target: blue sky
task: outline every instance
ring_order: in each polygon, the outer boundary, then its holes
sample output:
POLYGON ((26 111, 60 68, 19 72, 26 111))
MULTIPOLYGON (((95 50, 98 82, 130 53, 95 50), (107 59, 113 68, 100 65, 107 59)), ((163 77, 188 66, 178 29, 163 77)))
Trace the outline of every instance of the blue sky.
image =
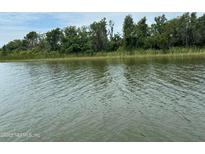
MULTIPOLYGON (((143 17, 146 16, 148 24, 149 24, 153 23, 154 19, 155 16, 159 16, 160 15, 165 14, 168 19, 171 19, 178 16, 182 14, 183 13, 162 13, 158 12, 150 13, 130 13, 121 12, 117 13, 0 13, 0 47, 4 44, 12 40, 17 39, 21 39, 30 31, 35 31, 41 33, 43 33, 57 27, 63 28, 70 25, 79 26, 88 25, 94 21, 97 21, 105 17, 109 20, 113 20, 115 24, 115 32, 122 32, 122 25, 124 17, 128 14, 131 14, 136 22, 143 17)), ((203 13, 198 13, 199 16, 203 13)))

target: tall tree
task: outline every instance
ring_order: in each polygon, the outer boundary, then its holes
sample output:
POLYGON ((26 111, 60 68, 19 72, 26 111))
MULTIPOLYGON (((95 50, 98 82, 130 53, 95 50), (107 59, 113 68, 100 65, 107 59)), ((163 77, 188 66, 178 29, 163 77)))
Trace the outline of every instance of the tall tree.
POLYGON ((204 15, 198 18, 197 20, 197 24, 196 33, 195 34, 197 38, 196 39, 196 44, 199 46, 204 46, 205 44, 205 13, 204 15))
POLYGON ((143 18, 139 21, 135 27, 135 31, 136 43, 136 47, 139 48, 145 48, 145 44, 147 40, 146 40, 148 35, 149 35, 148 29, 148 25, 146 23, 146 17, 143 18))
POLYGON ((169 48, 169 37, 170 37, 166 30, 167 22, 167 20, 164 14, 161 16, 155 17, 155 23, 151 25, 151 34, 152 44, 151 46, 157 49, 164 49, 169 48))
POLYGON ((76 27, 74 26, 68 26, 70 27, 66 27, 64 30, 64 36, 62 40, 62 48, 63 52, 67 53, 76 52, 80 50, 79 44, 78 39, 79 41, 78 31, 76 27))
POLYGON ((81 50, 83 53, 93 53, 92 46, 92 42, 90 32, 88 27, 84 26, 80 28, 78 28, 79 30, 79 38, 80 38, 79 42, 81 50))
POLYGON ((101 21, 92 23, 90 26, 91 34, 92 46, 93 50, 98 52, 99 51, 105 51, 107 49, 108 45, 107 29, 106 28, 107 25, 106 18, 103 18, 101 21))
POLYGON ((133 19, 131 15, 127 15, 124 20, 123 27, 123 32, 124 44, 125 48, 129 49, 133 48, 133 47, 135 43, 135 41, 133 41, 133 35, 134 27, 135 27, 133 19))
POLYGON ((61 28, 57 28, 52 30, 51 31, 46 33, 46 40, 47 40, 50 47, 51 52, 52 51, 56 51, 60 49, 61 42, 63 35, 61 30, 59 29, 61 28))
POLYGON ((38 34, 34 31, 32 31, 28 33, 24 38, 27 43, 27 48, 30 49, 31 49, 37 46, 38 42, 38 34))
POLYGON ((75 26, 69 26, 71 27, 66 27, 64 30, 64 36, 62 40, 62 45, 61 50, 65 53, 72 53, 87 52, 91 50, 91 45, 90 36, 88 30, 88 28, 84 26, 80 28, 76 28, 75 26))
POLYGON ((122 39, 120 35, 121 34, 114 34, 114 35, 111 39, 109 45, 110 43, 109 51, 116 51, 121 45, 122 47, 122 39))

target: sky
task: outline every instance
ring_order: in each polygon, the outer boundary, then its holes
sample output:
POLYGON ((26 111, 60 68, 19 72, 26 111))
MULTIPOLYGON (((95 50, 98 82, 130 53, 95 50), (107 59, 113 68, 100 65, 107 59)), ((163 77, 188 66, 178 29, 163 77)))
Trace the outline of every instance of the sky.
MULTIPOLYGON (((146 13, 141 12, 135 13, 130 13, 132 12, 127 13, 123 12, 115 13, 101 13, 103 12, 95 13, 72 13, 66 12, 68 13, 0 13, 0 47, 1 47, 5 44, 15 39, 22 39, 27 33, 31 31, 35 31, 40 33, 44 33, 52 29, 59 27, 59 28, 63 28, 67 26, 83 26, 83 25, 87 26, 93 22, 98 21, 104 17, 106 17, 107 21, 109 20, 113 20, 115 25, 114 26, 114 31, 117 32, 122 33, 122 26, 125 15, 131 14, 135 22, 139 21, 142 17, 146 16, 148 24, 152 24, 154 21, 154 17, 164 14, 166 15, 167 19, 171 19, 181 15, 184 14, 179 12, 169 13, 162 13, 158 12, 150 13, 152 12, 146 13)), ((198 16, 202 15, 202 13, 198 13, 198 16)))

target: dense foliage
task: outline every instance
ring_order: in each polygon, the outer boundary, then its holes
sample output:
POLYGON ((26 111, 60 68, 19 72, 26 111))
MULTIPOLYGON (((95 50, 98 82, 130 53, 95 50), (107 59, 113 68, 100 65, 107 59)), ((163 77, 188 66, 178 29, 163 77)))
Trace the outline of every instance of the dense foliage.
POLYGON ((124 20, 123 27, 123 33, 122 37, 119 33, 114 34, 114 25, 113 21, 106 22, 106 18, 104 18, 98 22, 94 22, 90 25, 86 27, 85 26, 81 27, 70 26, 63 29, 57 28, 50 31, 44 34, 39 34, 33 31, 28 33, 22 40, 14 40, 3 46, 1 50, 3 55, 6 55, 13 52, 24 51, 40 51, 53 52, 65 54, 77 53, 93 54, 98 52, 102 52, 117 51, 120 47, 126 50, 141 49, 168 49, 172 47, 203 47, 205 44, 205 15, 197 17, 196 13, 184 13, 183 15, 173 19, 169 20, 166 19, 165 15, 155 17, 154 22, 151 26, 146 23, 146 17, 135 23, 131 15, 127 15, 124 20))

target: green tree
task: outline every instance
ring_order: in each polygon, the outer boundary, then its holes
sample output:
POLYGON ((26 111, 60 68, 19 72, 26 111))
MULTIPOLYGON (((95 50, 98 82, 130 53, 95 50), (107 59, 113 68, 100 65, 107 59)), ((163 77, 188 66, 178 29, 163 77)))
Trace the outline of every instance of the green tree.
POLYGON ((39 38, 37 33, 34 31, 30 32, 29 32, 24 38, 27 43, 27 48, 30 49, 31 49, 37 46, 38 42, 38 38, 39 38))
POLYGON ((146 17, 143 18, 139 21, 135 27, 135 31, 136 45, 137 48, 145 48, 145 44, 147 40, 147 36, 149 35, 148 26, 146 23, 146 17))
POLYGON ((192 14, 191 12, 190 19, 190 32, 189 36, 190 34, 189 41, 190 46, 195 46, 197 41, 198 34, 197 33, 197 17, 195 12, 193 12, 192 14))
POLYGON ((91 44, 90 35, 87 27, 84 26, 80 28, 76 28, 75 26, 69 26, 71 27, 66 27, 64 30, 64 36, 62 40, 62 51, 65 53, 73 53, 86 52, 90 52, 91 48, 91 44))
POLYGON ((119 49, 120 45, 121 47, 123 43, 123 40, 120 35, 121 34, 113 34, 115 35, 111 38, 110 43, 110 51, 117 51, 115 50, 119 49))
POLYGON ((11 52, 14 51, 18 51, 23 50, 23 41, 18 39, 16 40, 10 41, 10 42, 2 47, 2 50, 5 51, 11 52))
POLYGON ((62 40, 62 51, 66 53, 70 53, 80 51, 80 47, 78 43, 79 43, 79 39, 78 32, 77 28, 74 26, 69 26, 71 27, 66 27, 64 30, 64 36, 62 40))
POLYGON ((128 49, 132 49, 133 47, 134 45, 135 47, 135 41, 133 37, 133 32, 135 27, 133 19, 131 15, 127 15, 124 20, 123 27, 123 35, 124 43, 124 47, 128 49))
POLYGON ((168 33, 167 28, 168 27, 167 24, 167 20, 164 14, 161 16, 155 17, 155 23, 151 25, 151 37, 148 39, 151 39, 151 47, 157 49, 165 49, 169 48, 170 39, 171 35, 168 33))
POLYGON ((78 28, 79 34, 79 42, 81 50, 81 52, 86 53, 93 53, 92 45, 91 34, 88 27, 84 26, 80 28, 78 28))
POLYGON ((51 52, 52 51, 56 51, 60 50, 61 43, 63 36, 63 34, 61 30, 59 29, 61 28, 57 28, 55 29, 54 29, 46 33, 46 39, 50 47, 51 52))
POLYGON ((195 33, 195 44, 198 46, 204 46, 205 44, 205 13, 204 15, 198 18, 196 22, 196 29, 194 35, 195 33))
POLYGON ((108 42, 107 31, 106 27, 107 25, 106 18, 103 18, 101 21, 92 23, 90 26, 91 37, 92 45, 93 50, 97 52, 99 51, 103 51, 107 50, 108 46, 108 42))

